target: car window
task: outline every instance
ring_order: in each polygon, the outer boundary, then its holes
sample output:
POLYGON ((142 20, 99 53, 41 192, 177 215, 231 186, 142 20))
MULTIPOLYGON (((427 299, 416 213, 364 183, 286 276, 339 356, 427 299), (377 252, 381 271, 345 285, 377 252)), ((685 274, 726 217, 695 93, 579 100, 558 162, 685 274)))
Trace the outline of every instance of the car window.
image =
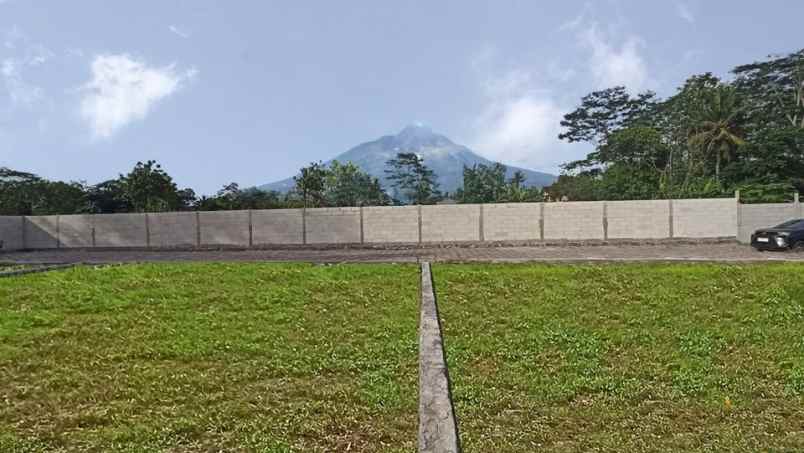
POLYGON ((776 226, 773 228, 789 228, 793 227, 798 228, 804 228, 804 219, 796 219, 794 220, 790 220, 776 226))

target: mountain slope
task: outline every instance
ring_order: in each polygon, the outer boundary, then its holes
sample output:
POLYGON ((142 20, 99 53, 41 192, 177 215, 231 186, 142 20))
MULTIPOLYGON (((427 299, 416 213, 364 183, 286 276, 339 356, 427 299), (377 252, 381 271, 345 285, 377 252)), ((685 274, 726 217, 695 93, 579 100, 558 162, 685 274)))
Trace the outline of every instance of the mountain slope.
MULTIPOLYGON (((384 136, 376 140, 359 145, 335 157, 340 162, 353 162, 371 175, 380 179, 384 188, 389 189, 385 174, 386 162, 394 157, 400 152, 414 152, 423 157, 425 165, 432 169, 437 176, 441 191, 453 192, 463 185, 463 167, 477 164, 492 165, 493 162, 475 153, 468 148, 454 143, 444 136, 436 133, 423 125, 411 125, 402 130, 399 134, 384 136)), ((542 187, 552 184, 557 178, 553 175, 511 166, 507 166, 507 177, 511 177, 515 171, 521 171, 525 176, 525 185, 542 187)), ((293 177, 284 180, 260 186, 261 190, 271 190, 286 192, 292 189, 294 185, 293 177)))

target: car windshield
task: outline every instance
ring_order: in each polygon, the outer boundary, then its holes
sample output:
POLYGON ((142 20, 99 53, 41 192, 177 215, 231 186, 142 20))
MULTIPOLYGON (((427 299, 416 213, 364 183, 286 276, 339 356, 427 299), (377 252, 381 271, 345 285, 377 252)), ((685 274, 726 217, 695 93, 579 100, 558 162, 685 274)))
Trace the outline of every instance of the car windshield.
POLYGON ((796 219, 794 220, 790 220, 776 226, 773 228, 804 228, 804 219, 796 219))

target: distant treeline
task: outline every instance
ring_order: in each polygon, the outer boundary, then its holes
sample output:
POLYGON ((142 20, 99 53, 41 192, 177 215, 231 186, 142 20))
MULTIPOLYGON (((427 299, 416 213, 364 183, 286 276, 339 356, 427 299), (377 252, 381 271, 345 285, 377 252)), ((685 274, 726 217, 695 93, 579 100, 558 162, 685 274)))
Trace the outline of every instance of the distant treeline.
POLYGON ((444 194, 439 191, 436 176, 415 153, 401 153, 388 162, 389 190, 384 189, 377 178, 371 176, 352 163, 332 162, 326 166, 319 161, 301 169, 295 180, 295 188, 287 193, 240 187, 237 183, 227 184, 213 196, 197 196, 193 189, 179 189, 169 174, 156 161, 138 162, 130 172, 95 185, 75 182, 50 181, 33 174, 0 167, 0 215, 35 215, 101 213, 156 212, 197 210, 201 211, 311 207, 376 206, 402 204, 432 204, 448 200, 455 202, 540 201, 543 195, 541 189, 523 186, 524 176, 518 172, 509 180, 505 179, 505 167, 501 165, 487 166, 481 165, 464 169, 464 188, 453 194, 444 194))

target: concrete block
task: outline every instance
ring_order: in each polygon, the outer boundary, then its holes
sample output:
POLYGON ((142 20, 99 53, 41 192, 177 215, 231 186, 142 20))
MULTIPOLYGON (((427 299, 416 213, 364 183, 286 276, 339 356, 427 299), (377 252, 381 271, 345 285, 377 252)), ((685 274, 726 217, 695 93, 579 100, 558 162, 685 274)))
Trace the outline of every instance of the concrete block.
POLYGON ((359 208, 351 207, 343 207, 339 208, 321 208, 307 209, 306 214, 307 244, 337 244, 360 243, 361 239, 360 234, 360 212, 359 208))
POLYGON ((166 213, 148 213, 151 244, 152 247, 193 247, 197 245, 197 225, 195 212, 170 212, 166 213))
POLYGON ((62 248, 87 248, 93 246, 92 233, 93 224, 91 215, 61 215, 59 218, 59 240, 62 248))
POLYGON ((23 217, 19 216, 0 216, 0 251, 5 251, 16 250, 24 248, 23 239, 23 217))
POLYGON ((726 199, 695 199, 673 200, 673 214, 674 238, 710 238, 737 237, 737 201, 733 198, 726 199))
POLYGON ((386 207, 363 207, 364 225, 364 239, 366 243, 417 243, 419 239, 418 222, 418 206, 388 206, 386 207))
POLYGON ((664 239, 670 236, 670 226, 669 222, 670 208, 668 200, 642 200, 638 201, 607 201, 608 239, 664 239))
POLYGON ((131 213, 129 214, 102 214, 93 216, 95 232, 95 243, 96 247, 147 247, 146 222, 146 215, 141 213, 131 213))
POLYGON ((556 202, 544 204, 544 237, 548 240, 564 239, 569 240, 591 240, 604 239, 603 222, 603 202, 556 202))
POLYGON ((445 242, 480 241, 480 205, 474 204, 463 204, 461 205, 434 205, 422 206, 422 242, 445 242))
POLYGON ((247 210, 242 210, 238 211, 221 211, 199 212, 201 243, 203 245, 249 246, 249 214, 247 210))
POLYGON ((758 229, 772 227, 786 221, 802 217, 797 206, 792 203, 779 203, 775 204, 744 204, 740 205, 740 226, 738 234, 738 241, 745 243, 750 242, 750 237, 752 233, 758 229))
POLYGON ((253 245, 286 244, 303 244, 303 221, 301 209, 272 209, 270 210, 258 210, 252 211, 253 238, 253 245))
POLYGON ((541 214, 540 209, 541 203, 506 203, 502 204, 484 204, 483 229, 485 241, 515 241, 540 240, 540 229, 539 222, 541 214))

